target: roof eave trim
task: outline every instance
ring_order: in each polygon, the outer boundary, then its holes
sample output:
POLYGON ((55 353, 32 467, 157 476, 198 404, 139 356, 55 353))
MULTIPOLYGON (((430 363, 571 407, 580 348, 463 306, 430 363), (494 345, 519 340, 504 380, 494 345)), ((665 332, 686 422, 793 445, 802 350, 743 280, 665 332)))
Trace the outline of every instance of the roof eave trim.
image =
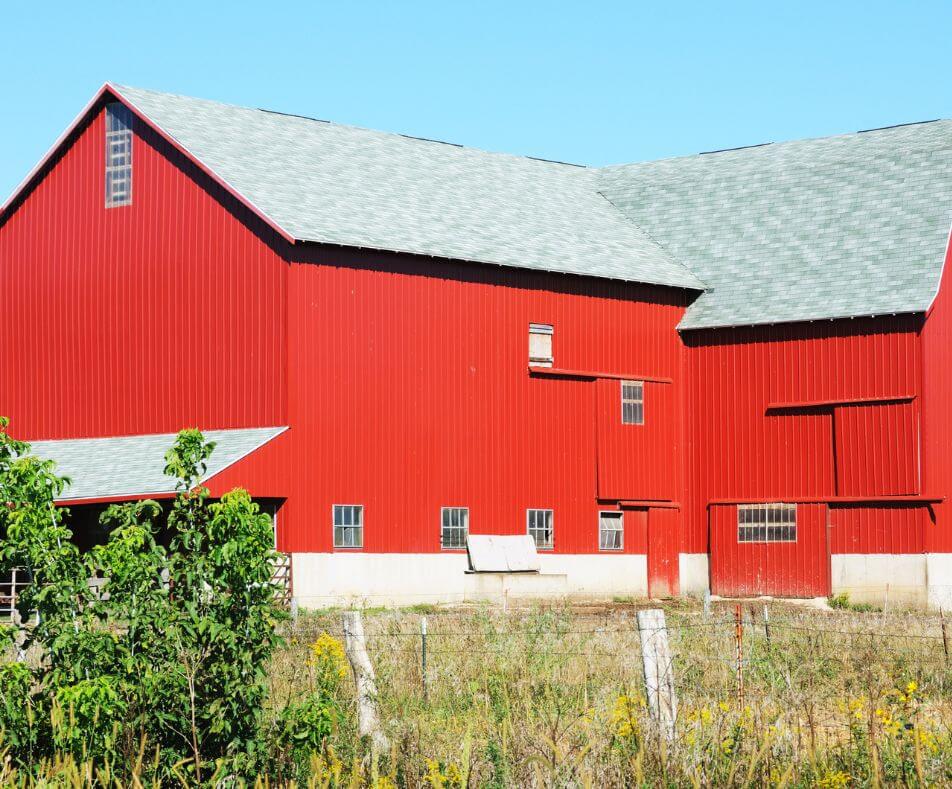
MULTIPOLYGON (((169 489, 156 491, 123 492, 119 493, 77 497, 64 496, 53 500, 57 505, 106 503, 157 498, 165 499, 174 497, 177 492, 174 487, 169 489)), ((220 475, 244 459, 250 456, 288 430, 289 426, 285 425, 276 428, 277 432, 259 442, 215 472, 200 479, 196 485, 204 485, 220 475)), ((157 434, 142 434, 146 435, 159 435, 157 434)))
POLYGON ((936 286, 928 307, 925 312, 927 319, 932 312, 939 295, 943 281, 946 275, 950 261, 952 261, 952 229, 951 227, 942 264, 936 286))
POLYGON ((107 81, 96 93, 53 144, 46 153, 14 190, 0 208, 0 224, 4 223, 9 216, 11 208, 30 186, 81 124, 85 121, 92 110, 106 94, 111 94, 130 107, 140 120, 193 163, 207 176, 290 244, 296 243, 297 239, 222 178, 177 140, 154 121, 116 86, 107 81))
POLYGON ((585 277, 631 284, 687 290, 703 293, 708 289, 695 277, 697 285, 677 284, 667 281, 653 280, 646 278, 629 278, 549 267, 537 267, 485 259, 477 259, 458 257, 391 247, 382 247, 369 244, 350 243, 305 237, 298 237, 298 243, 330 246, 344 249, 365 250, 403 255, 408 255, 468 264, 494 266, 522 271, 555 274, 569 276, 585 277))
POLYGON ((694 331, 765 327, 798 324, 826 322, 913 315, 924 315, 929 311, 925 308, 899 310, 826 316, 793 318, 769 321, 730 323, 706 324, 680 326, 676 327, 679 332, 694 331))
POLYGON ((93 108, 110 89, 109 84, 105 83, 61 134, 38 162, 15 188, 0 208, 0 223, 4 222, 11 207, 28 188, 56 154, 77 128, 86 118, 93 108))
POLYGON ((210 178, 289 243, 294 244, 298 240, 225 180, 173 136, 165 131, 158 123, 154 121, 133 101, 123 94, 120 88, 111 83, 107 82, 100 91, 100 95, 107 91, 118 97, 126 104, 155 132, 191 161, 210 178))

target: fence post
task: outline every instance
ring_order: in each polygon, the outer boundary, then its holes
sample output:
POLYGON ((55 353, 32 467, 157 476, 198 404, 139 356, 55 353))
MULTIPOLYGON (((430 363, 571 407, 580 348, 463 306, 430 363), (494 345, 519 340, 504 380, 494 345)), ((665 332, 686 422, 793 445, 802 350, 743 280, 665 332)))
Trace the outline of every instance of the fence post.
POLYGON ((374 670, 366 649, 362 620, 359 610, 342 613, 342 624, 345 640, 345 651, 353 671, 357 690, 358 712, 358 729, 361 737, 369 736, 372 750, 377 753, 386 753, 389 749, 389 742, 382 730, 377 709, 377 693, 374 670))
POLYGON ((736 652, 736 670, 739 705, 742 709, 744 705, 743 653, 743 620, 742 615, 741 606, 738 602, 735 607, 735 630, 736 652))
POLYGON ((711 611, 711 596, 710 589, 705 588, 703 598, 703 610, 705 618, 709 618, 711 611))
POLYGON ((768 605, 765 603, 763 606, 763 617, 766 643, 769 650, 771 643, 769 620, 769 614, 768 605))
POLYGON ((427 620, 424 615, 421 619, 421 656, 422 688, 424 701, 428 696, 427 675, 427 620))
POLYGON ((949 648, 946 622, 944 618, 944 610, 940 607, 939 611, 940 613, 940 623, 945 659, 947 665, 949 661, 949 648))
POLYGON ((638 612, 637 617, 641 643, 645 684, 651 715, 655 720, 662 735, 670 742, 675 739, 675 723, 677 712, 677 702, 671 653, 666 626, 664 611, 660 609, 646 609, 638 612))

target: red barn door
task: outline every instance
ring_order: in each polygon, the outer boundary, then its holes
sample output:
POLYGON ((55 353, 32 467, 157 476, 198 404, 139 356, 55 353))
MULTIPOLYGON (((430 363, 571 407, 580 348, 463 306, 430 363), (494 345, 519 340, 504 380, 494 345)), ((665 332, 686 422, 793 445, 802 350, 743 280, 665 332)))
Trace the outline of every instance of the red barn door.
POLYGON ((677 510, 669 508, 651 508, 648 512, 648 544, 647 548, 648 588, 649 597, 673 597, 679 595, 679 528, 680 514, 677 510))
POLYGON ((792 522, 777 505, 766 505, 764 517, 752 507, 740 514, 738 505, 711 506, 710 511, 711 560, 711 587, 714 594, 726 596, 744 596, 767 595, 795 597, 821 597, 830 594, 830 570, 826 506, 819 504, 794 505, 795 518, 792 522))

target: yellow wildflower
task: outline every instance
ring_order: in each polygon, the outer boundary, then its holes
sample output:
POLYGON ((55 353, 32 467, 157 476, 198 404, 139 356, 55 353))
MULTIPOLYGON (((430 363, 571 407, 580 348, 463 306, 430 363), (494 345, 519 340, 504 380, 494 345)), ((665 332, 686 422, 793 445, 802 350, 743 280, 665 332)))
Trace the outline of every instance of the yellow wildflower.
POLYGON ((309 665, 322 668, 328 674, 341 679, 346 676, 347 664, 343 645, 339 640, 323 632, 310 646, 310 656, 308 660, 309 665))
POLYGON ((835 771, 828 771, 822 778, 817 781, 816 786, 819 789, 841 789, 848 786, 851 782, 851 777, 847 772, 835 771))

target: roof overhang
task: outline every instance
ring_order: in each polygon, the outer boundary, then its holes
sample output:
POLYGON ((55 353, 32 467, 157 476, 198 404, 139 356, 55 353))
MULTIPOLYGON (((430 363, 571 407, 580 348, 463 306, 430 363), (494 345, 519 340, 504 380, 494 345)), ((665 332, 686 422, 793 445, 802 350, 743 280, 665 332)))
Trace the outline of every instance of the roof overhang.
MULTIPOLYGON (((31 443, 31 455, 56 462, 56 473, 70 479, 70 484, 56 501, 62 504, 85 504, 134 500, 146 498, 169 498, 176 494, 176 480, 164 474, 165 454, 175 443, 176 433, 111 437, 36 441, 31 443)), ((199 482, 205 483, 260 449, 287 430, 285 426, 204 431, 205 439, 215 443, 215 448, 207 462, 206 472, 199 482)))

